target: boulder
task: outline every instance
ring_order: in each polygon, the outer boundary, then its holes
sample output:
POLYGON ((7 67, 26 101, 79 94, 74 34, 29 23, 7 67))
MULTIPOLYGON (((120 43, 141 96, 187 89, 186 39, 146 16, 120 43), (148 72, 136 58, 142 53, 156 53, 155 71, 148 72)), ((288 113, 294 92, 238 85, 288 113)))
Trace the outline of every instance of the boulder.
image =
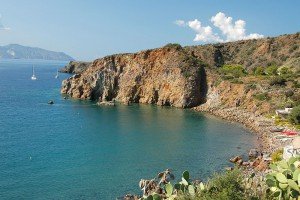
POLYGON ((242 157, 240 156, 236 156, 232 158, 229 160, 229 161, 233 163, 236 163, 240 160, 242 160, 242 157))
POLYGON ((262 160, 259 164, 255 169, 259 171, 266 171, 264 170, 268 169, 268 164, 264 161, 262 160))
POLYGON ((249 154, 248 152, 249 159, 256 158, 260 155, 262 154, 256 149, 250 149, 249 154))

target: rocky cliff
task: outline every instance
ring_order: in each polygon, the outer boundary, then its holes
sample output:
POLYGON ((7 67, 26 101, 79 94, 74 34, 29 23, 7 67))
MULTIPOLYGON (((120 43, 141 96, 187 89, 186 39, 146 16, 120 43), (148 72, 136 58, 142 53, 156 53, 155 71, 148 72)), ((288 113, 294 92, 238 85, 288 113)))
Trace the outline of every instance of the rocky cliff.
POLYGON ((224 80, 219 72, 218 67, 228 64, 239 64, 249 71, 253 68, 259 66, 266 67, 272 65, 289 67, 294 73, 300 72, 300 33, 277 37, 233 42, 198 46, 184 47, 174 44, 166 45, 165 47, 131 54, 119 54, 98 59, 91 63, 70 63, 65 71, 77 74, 63 82, 61 92, 70 95, 75 98, 86 99, 98 101, 109 101, 113 99, 126 103, 131 102, 173 106, 178 107, 193 107, 205 102, 208 108, 217 107, 229 108, 238 106, 243 109, 260 115, 280 106, 283 102, 275 101, 258 101, 254 97, 267 93, 268 99, 279 99, 284 100, 286 87, 293 89, 295 94, 299 94, 299 89, 295 88, 299 79, 298 75, 294 75, 284 88, 270 87, 268 82, 271 77, 242 77, 232 80, 224 80))
POLYGON ((75 75, 68 79, 63 81, 61 92, 70 95, 75 98, 86 99, 98 101, 110 101, 114 99, 119 102, 128 103, 132 102, 174 106, 184 108, 199 105, 205 99, 206 85, 204 64, 199 60, 188 54, 184 49, 177 45, 170 45, 163 48, 154 49, 132 54, 121 54, 108 56, 94 61, 87 69, 80 74, 75 75))

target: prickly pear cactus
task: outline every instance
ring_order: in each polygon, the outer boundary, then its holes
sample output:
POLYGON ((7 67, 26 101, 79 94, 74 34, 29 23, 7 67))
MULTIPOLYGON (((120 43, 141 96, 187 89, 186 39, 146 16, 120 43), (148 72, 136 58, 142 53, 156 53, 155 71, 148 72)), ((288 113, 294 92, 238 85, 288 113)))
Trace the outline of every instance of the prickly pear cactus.
POLYGON ((275 197, 279 199, 300 199, 300 157, 292 157, 287 161, 283 160, 276 163, 270 165, 272 172, 267 175, 266 178, 266 184, 269 186, 268 191, 272 197, 275 197))

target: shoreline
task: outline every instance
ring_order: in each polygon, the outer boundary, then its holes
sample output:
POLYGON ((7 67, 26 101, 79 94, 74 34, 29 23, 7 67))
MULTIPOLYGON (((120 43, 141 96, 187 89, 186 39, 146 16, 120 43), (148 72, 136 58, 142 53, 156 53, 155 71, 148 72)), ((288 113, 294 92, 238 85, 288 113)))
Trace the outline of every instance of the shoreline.
POLYGON ((200 112, 211 114, 222 119, 230 122, 239 123, 253 134, 257 135, 257 142, 258 142, 257 146, 258 150, 259 150, 265 153, 271 153, 275 150, 284 146, 284 142, 276 141, 272 138, 273 133, 269 130, 273 127, 276 126, 273 119, 269 119, 262 116, 256 116, 252 113, 246 111, 235 107, 229 108, 214 108, 210 107, 205 104, 198 106, 190 109, 200 112))

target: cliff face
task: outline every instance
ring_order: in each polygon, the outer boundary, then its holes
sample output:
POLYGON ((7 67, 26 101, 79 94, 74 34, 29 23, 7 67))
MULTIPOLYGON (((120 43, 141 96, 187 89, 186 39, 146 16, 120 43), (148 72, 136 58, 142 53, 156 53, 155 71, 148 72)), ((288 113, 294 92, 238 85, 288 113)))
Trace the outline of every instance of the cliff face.
POLYGON ((61 92, 76 98, 100 101, 109 101, 113 99, 125 103, 129 102, 155 104, 160 105, 168 105, 178 107, 192 107, 200 104, 205 97, 206 86, 205 73, 203 69, 203 64, 198 60, 187 54, 185 50, 177 46, 167 47, 139 52, 134 54, 122 54, 109 56, 96 60, 82 73, 63 81, 61 92))
POLYGON ((98 59, 91 63, 71 62, 64 70, 69 73, 77 74, 63 82, 61 92, 76 98, 100 101, 109 101, 113 99, 126 103, 131 102, 173 106, 178 107, 193 107, 208 101, 203 106, 215 109, 221 107, 225 108, 238 107, 258 115, 268 112, 282 106, 285 98, 285 90, 290 89, 298 96, 299 90, 295 87, 299 81, 300 63, 300 33, 270 38, 232 42, 220 44, 185 47, 183 48, 178 45, 168 45, 162 48, 144 51, 132 54, 119 54, 98 59), (259 66, 265 67, 272 65, 288 67, 294 74, 293 78, 290 77, 285 87, 274 87, 269 85, 269 77, 239 77, 235 82, 222 79, 217 67, 224 64, 240 64, 247 70, 259 66), (266 93, 271 101, 259 101, 253 98, 266 93))

